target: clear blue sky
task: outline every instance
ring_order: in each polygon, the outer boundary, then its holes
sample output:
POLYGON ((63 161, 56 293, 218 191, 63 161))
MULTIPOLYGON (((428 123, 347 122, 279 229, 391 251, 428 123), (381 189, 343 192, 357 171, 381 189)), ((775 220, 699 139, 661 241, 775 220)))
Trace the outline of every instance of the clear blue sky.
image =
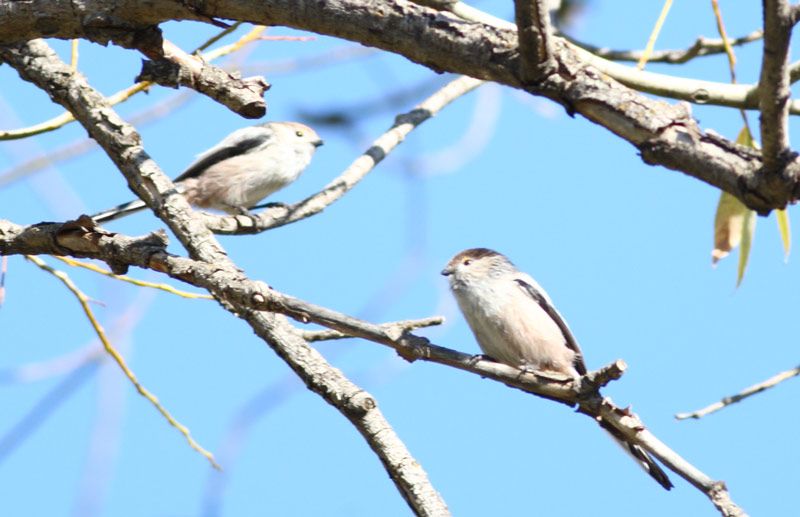
MULTIPOLYGON (((797 411, 791 409, 800 394, 797 380, 700 421, 676 422, 673 414, 698 408, 797 364, 798 259, 785 263, 774 219, 759 219, 755 245, 743 287, 735 290, 736 256, 710 268, 712 222, 719 192, 679 173, 645 165, 633 147, 582 118, 570 119, 558 105, 490 84, 460 100, 424 125, 346 197, 315 218, 259 235, 220 238, 234 260, 253 277, 295 296, 376 322, 444 314, 447 324, 422 332, 438 344, 471 353, 479 351, 438 273, 454 252, 481 245, 502 251, 543 285, 572 326, 592 369, 622 357, 630 370, 605 392, 621 405, 632 405, 653 433, 710 476, 727 482, 734 500, 752 515, 790 515, 798 482, 797 411)), ((301 386, 272 351, 244 324, 208 300, 184 300, 70 269, 71 276, 97 303, 94 309, 140 379, 225 464, 224 474, 215 473, 127 382, 109 361, 77 369, 71 359, 97 343, 81 310, 59 282, 18 257, 10 257, 0 323, 0 510, 4 515, 101 516, 407 515, 410 511, 361 437, 343 417, 301 386), (15 427, 41 405, 40 422, 13 441, 15 427), (26 365, 46 366, 38 377, 26 365)), ((676 488, 669 494, 652 482, 590 420, 566 408, 457 370, 421 362, 409 365, 381 345, 351 339, 314 345, 335 365, 369 391, 456 515, 717 515, 703 495, 673 474, 676 488)), ((427 81, 449 79, 395 56, 377 54, 293 73, 269 72, 268 120, 302 119, 302 114, 356 106, 427 81)), ((122 177, 103 153, 95 150, 0 188, 0 216, 21 223, 66 219, 107 208, 131 197, 122 177)), ((139 126, 147 149, 168 174, 175 175, 197 154, 234 129, 250 123, 198 95, 162 120, 139 126)), ((313 193, 337 175, 403 112, 431 90, 399 105, 387 106, 349 130, 315 125, 326 142, 303 177, 271 200, 291 202, 313 193)), ((593 2, 570 32, 588 42, 618 48, 642 48, 662 2, 593 2)), ((61 112, 42 93, 22 83, 9 67, 0 67, 0 127, 9 128, 36 123, 61 112)), ((128 86, 139 70, 139 55, 81 42, 80 69, 106 95, 128 86)), ((657 47, 687 47, 698 35, 717 36, 710 6, 703 2, 676 2, 657 47)), ((52 134, 0 145, 0 174, 25 160, 84 138, 86 131, 75 123, 52 134)), ((320 36, 311 42, 261 42, 247 57, 249 64, 270 65, 353 45, 320 36)), ((737 37, 759 27, 759 5, 723 2, 729 34, 737 37)), ((742 122, 734 110, 693 107, 703 126, 734 139, 742 122)), ((725 58, 714 56, 678 69, 654 66, 649 68, 720 81, 729 79, 725 58)), ((214 32, 198 23, 172 23, 163 27, 167 36, 189 50, 214 32)), ((118 109, 127 119, 177 94, 157 86, 118 109)), ((109 225, 115 231, 139 235, 164 226, 150 215, 142 214, 109 225)), ((761 46, 738 50, 740 82, 757 80, 761 46)), ((508 17, 510 2, 478 5, 508 17)), ((133 277, 160 280, 154 273, 132 270, 133 277)), ((276 27, 270 35, 302 35, 276 27)), ((69 45, 55 42, 65 58, 69 45)))

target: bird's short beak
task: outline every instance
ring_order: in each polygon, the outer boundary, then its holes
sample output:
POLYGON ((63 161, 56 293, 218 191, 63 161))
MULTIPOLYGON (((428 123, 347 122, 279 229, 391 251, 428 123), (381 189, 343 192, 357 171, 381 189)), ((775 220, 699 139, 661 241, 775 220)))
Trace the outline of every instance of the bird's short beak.
POLYGON ((314 141, 313 140, 312 144, 315 147, 319 147, 323 145, 324 145, 324 141, 322 139, 318 139, 314 141))
POLYGON ((452 275, 453 271, 452 267, 449 266, 447 267, 441 271, 441 275, 446 276, 452 275))

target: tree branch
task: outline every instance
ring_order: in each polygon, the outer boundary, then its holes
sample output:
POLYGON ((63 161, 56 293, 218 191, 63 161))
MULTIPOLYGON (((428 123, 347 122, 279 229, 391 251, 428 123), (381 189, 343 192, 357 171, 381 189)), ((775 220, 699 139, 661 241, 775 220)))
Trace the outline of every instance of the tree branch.
POLYGON ((205 221, 207 226, 216 233, 225 234, 238 234, 257 233, 296 222, 319 213, 341 198, 363 179, 367 174, 402 142, 408 134, 424 122, 437 114, 450 103, 481 85, 482 81, 467 77, 459 77, 441 88, 427 99, 408 112, 397 116, 391 128, 373 142, 371 146, 338 176, 319 192, 297 203, 270 207, 254 217, 246 216, 222 216, 206 214, 205 221))
POLYGON ((734 395, 728 396, 717 402, 696 411, 684 413, 679 413, 674 416, 678 420, 682 420, 691 418, 698 419, 709 414, 716 412, 728 406, 741 401, 753 395, 760 393, 777 385, 782 382, 794 377, 800 375, 800 365, 790 370, 782 372, 760 383, 751 386, 734 395))
POLYGON ((150 59, 143 62, 140 74, 134 80, 138 82, 147 81, 174 88, 185 86, 209 97, 245 118, 254 119, 263 117, 268 109, 262 95, 271 87, 261 75, 242 79, 238 74, 232 74, 184 51, 176 45, 162 38, 161 31, 156 27, 135 33, 135 37, 114 41, 121 46, 136 49, 150 59))
POLYGON ((520 62, 520 75, 524 84, 533 82, 552 74, 555 70, 556 64, 553 47, 553 35, 550 20, 550 14, 545 0, 514 0, 520 62))
MULTIPOLYGON (((133 254, 138 259, 147 261, 138 265, 164 271, 168 269, 179 278, 194 278, 195 274, 183 268, 200 268, 205 274, 204 288, 214 295, 228 311, 247 320, 256 334, 266 341, 306 384, 309 389, 319 394, 352 422, 381 461, 398 490, 417 515, 450 515, 446 504, 431 484, 420 464, 415 460, 378 409, 375 400, 329 364, 300 337, 297 330, 281 316, 265 313, 235 295, 241 293, 234 286, 249 286, 258 292, 270 289, 261 282, 251 282, 233 263, 200 218, 194 214, 183 197, 175 192, 172 184, 143 150, 138 133, 121 119, 83 77, 69 69, 43 41, 33 41, 19 46, 0 48, 0 56, 15 68, 21 76, 47 91, 53 100, 70 110, 126 176, 133 190, 143 198, 170 227, 192 256, 198 258, 171 269, 158 258, 169 258, 163 247, 155 252, 149 238, 144 256, 133 254)), ((60 250, 56 254, 63 255, 69 244, 76 246, 76 256, 87 256, 89 250, 107 249, 116 237, 103 230, 94 232, 98 227, 84 215, 79 220, 63 225, 45 238, 47 248, 60 250)), ((0 236, 32 234, 41 243, 43 224, 31 231, 11 225, 0 224, 0 236)), ((128 264, 112 259, 106 263, 116 272, 123 272, 128 264)))
POLYGON ((762 66, 759 84, 760 94, 759 98, 761 145, 765 172, 772 174, 780 174, 785 163, 796 158, 796 154, 789 151, 788 126, 789 102, 791 93, 789 87, 790 83, 788 67, 789 46, 793 24, 788 0, 764 0, 764 44, 762 66))
MULTIPOLYGON (((648 59, 648 63, 657 62, 671 64, 683 64, 695 58, 726 53, 725 46, 722 39, 711 39, 700 36, 689 48, 653 51, 648 59)), ((588 51, 597 56, 607 60, 615 61, 638 62, 643 54, 643 50, 617 50, 599 47, 577 40, 568 35, 561 34, 562 37, 571 43, 588 51)), ((730 40, 731 46, 739 46, 763 39, 763 30, 756 30, 744 36, 730 40)))
POLYGON ((0 58, 16 69, 20 76, 48 93, 53 100, 69 110, 86 129, 90 136, 101 146, 125 177, 131 190, 154 210, 156 214, 168 225, 192 256, 201 260, 230 264, 226 254, 200 219, 192 216, 192 210, 184 197, 179 194, 170 180, 144 150, 139 134, 116 113, 102 95, 91 87, 83 76, 61 61, 55 52, 42 40, 36 40, 11 47, 0 47, 0 58))
MULTIPOLYGON (((299 332, 274 315, 262 311, 277 312, 304 323, 313 322, 352 336, 359 337, 391 347, 409 361, 420 359, 458 368, 570 406, 577 406, 580 412, 611 426, 628 440, 641 446, 706 495, 724 516, 745 516, 744 512, 733 503, 723 483, 710 478, 650 433, 636 415, 613 404, 611 400, 600 395, 597 384, 618 377, 624 370, 623 364, 616 363, 600 371, 588 374, 577 384, 570 378, 557 378, 532 372, 524 372, 503 364, 485 360, 433 344, 426 339, 407 332, 399 332, 333 311, 275 291, 262 282, 252 281, 240 274, 222 270, 216 265, 175 256, 166 251, 166 243, 159 251, 148 245, 145 253, 108 243, 125 238, 130 246, 137 247, 137 239, 110 234, 98 227, 92 228, 91 218, 81 217, 84 235, 76 235, 73 223, 64 223, 72 242, 80 243, 79 253, 84 256, 90 253, 85 242, 95 245, 93 258, 112 264, 124 263, 162 272, 174 278, 211 291, 228 306, 233 307, 249 321, 259 335, 265 338, 313 390, 334 398, 331 404, 341 403, 338 387, 318 386, 327 379, 311 377, 313 369, 301 368, 316 352, 306 346, 299 332), (301 354, 302 358, 288 354, 301 354)), ((50 243, 55 242, 62 253, 69 252, 58 225, 39 226, 35 232, 6 221, 0 221, 0 253, 13 254, 24 248, 30 255, 36 242, 43 246, 39 253, 50 253, 54 248, 50 243)), ((349 417, 360 414, 358 408, 340 407, 349 417)), ((368 426, 364 421, 363 435, 368 426)))
MULTIPOLYGON (((444 322, 444 318, 439 316, 420 319, 399 321, 380 325, 388 334, 394 334, 398 336, 415 329, 439 325, 444 322)), ((344 339, 355 337, 335 330, 321 330, 319 331, 301 331, 301 337, 308 342, 344 339)), ((615 373, 610 375, 604 373, 601 378, 604 379, 614 377, 615 373)))
MULTIPOLYGON (((306 3, 302 10, 278 0, 229 0, 219 4, 209 3, 189 12, 166 0, 153 0, 145 10, 135 9, 136 3, 122 3, 109 18, 117 20, 132 19, 149 26, 168 19, 192 19, 222 17, 269 25, 285 25, 356 41, 400 54, 437 71, 450 71, 504 84, 549 98, 613 132, 637 147, 646 163, 678 170, 722 189, 738 198, 750 208, 764 215, 774 208, 783 208, 800 197, 800 159, 791 160, 779 176, 756 174, 762 167, 761 156, 716 135, 704 134, 685 108, 676 108, 633 91, 587 66, 600 58, 554 37, 554 51, 560 72, 557 79, 547 79, 535 85, 524 85, 519 75, 519 58, 515 31, 449 18, 427 8, 413 4, 380 0, 331 0, 320 3, 306 3)), ((0 16, 10 21, 0 26, 0 42, 18 40, 31 32, 41 31, 41 26, 19 18, 26 12, 33 19, 70 18, 53 28, 54 36, 68 37, 83 36, 98 40, 113 30, 107 27, 102 32, 73 20, 102 16, 104 4, 97 0, 76 4, 63 0, 48 2, 37 0, 22 4, 0 0, 0 16), (39 8, 43 11, 33 16, 32 8, 39 8)), ((740 94, 734 85, 696 82, 724 92, 740 94)), ((702 87, 693 93, 697 101, 707 101, 713 92, 702 87)), ((756 103, 753 90, 740 98, 756 103)))

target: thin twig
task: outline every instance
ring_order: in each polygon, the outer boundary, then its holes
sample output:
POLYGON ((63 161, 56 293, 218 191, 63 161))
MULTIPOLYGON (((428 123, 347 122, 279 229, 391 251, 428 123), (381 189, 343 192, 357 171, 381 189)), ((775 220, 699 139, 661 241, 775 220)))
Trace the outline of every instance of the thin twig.
POLYGON ((190 447, 205 457, 215 469, 220 469, 215 461, 213 455, 194 440, 188 428, 176 420, 164 406, 158 400, 155 396, 140 383, 119 352, 113 347, 90 307, 88 298, 63 271, 56 270, 36 256, 26 255, 26 259, 32 262, 41 269, 51 274, 61 281, 76 297, 96 334, 106 351, 117 364, 139 393, 153 405, 171 426, 175 427, 186 439, 190 447))
POLYGON ((709 414, 716 412, 728 406, 741 401, 753 395, 760 393, 777 385, 782 382, 794 377, 800 375, 800 365, 792 369, 782 372, 760 383, 751 386, 734 395, 728 396, 715 403, 709 405, 701 409, 691 412, 679 413, 675 415, 676 420, 694 419, 698 419, 709 414))
MULTIPOLYGON (((444 322, 444 317, 436 316, 422 319, 397 321, 378 325, 388 333, 394 333, 399 337, 405 332, 421 328, 440 325, 444 322)), ((329 330, 311 331, 304 331, 300 334, 306 341, 311 342, 344 339, 355 337, 339 331, 327 329, 329 330)))
POLYGON ((207 40, 195 49, 193 53, 194 54, 198 55, 209 47, 222 39, 226 36, 236 31, 244 22, 237 21, 232 24, 207 40))
POLYGON ((656 41, 672 5, 672 0, 665 0, 658 18, 652 30, 645 48, 642 53, 640 58, 637 62, 637 69, 643 70, 646 64, 649 60, 655 46, 656 41))
MULTIPOLYGON (((703 37, 698 37, 694 44, 685 49, 654 50, 647 61, 651 63, 655 62, 669 64, 683 64, 697 57, 715 55, 727 52, 723 39, 710 39, 703 37)), ((577 40, 566 34, 559 34, 566 40, 602 58, 613 61, 638 62, 644 54, 644 50, 615 50, 596 46, 577 40)), ((763 30, 756 30, 744 36, 729 41, 730 46, 739 46, 763 39, 763 30)))
MULTIPOLYGON (((737 81, 735 68, 736 64, 736 58, 731 41, 728 38, 718 0, 712 0, 712 8, 714 12, 718 32, 722 39, 724 50, 728 60, 731 79, 731 83, 735 84, 737 81)), ((739 111, 749 138, 751 142, 754 141, 747 114, 744 109, 740 109, 739 111)))
POLYGON ((57 256, 52 256, 73 267, 79 267, 125 282, 142 287, 147 287, 160 290, 174 294, 184 298, 195 299, 207 299, 212 300, 213 296, 206 294, 186 292, 175 288, 167 284, 150 282, 136 279, 123 275, 118 275, 108 270, 99 267, 93 264, 79 261, 67 257, 57 256))

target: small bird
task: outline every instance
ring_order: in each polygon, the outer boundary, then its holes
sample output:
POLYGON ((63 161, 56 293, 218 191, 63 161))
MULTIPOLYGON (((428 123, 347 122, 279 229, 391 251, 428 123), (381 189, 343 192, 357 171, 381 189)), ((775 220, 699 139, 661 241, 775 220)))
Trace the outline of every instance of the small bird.
MULTIPOLYGON (((306 125, 295 122, 270 122, 264 124, 242 128, 234 131, 217 144, 199 155, 174 181, 179 190, 187 199, 189 203, 197 207, 217 209, 230 214, 249 214, 248 210, 269 195, 295 181, 309 164, 316 149, 324 143, 315 131, 306 125)), ((116 219, 145 208, 145 203, 139 199, 96 214, 92 218, 99 223, 116 219)))
MULTIPOLYGON (((450 288, 483 353, 495 361, 526 370, 550 371, 576 378, 587 373, 581 349, 563 317, 555 308, 545 291, 528 275, 518 270, 510 260, 498 252, 484 248, 466 249, 455 255, 441 273, 449 279, 450 288)), ((627 442, 608 427, 603 428, 665 489, 670 490, 673 486, 667 475, 640 446, 627 442)))

